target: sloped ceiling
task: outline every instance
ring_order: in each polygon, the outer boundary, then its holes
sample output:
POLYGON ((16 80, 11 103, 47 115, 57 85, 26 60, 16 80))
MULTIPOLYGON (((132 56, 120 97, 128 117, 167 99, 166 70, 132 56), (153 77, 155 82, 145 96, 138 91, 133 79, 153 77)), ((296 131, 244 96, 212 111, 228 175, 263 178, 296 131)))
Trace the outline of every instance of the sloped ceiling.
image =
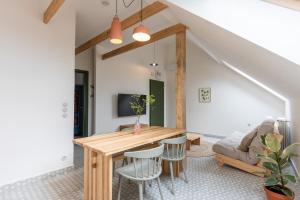
MULTIPOLYGON (((146 20, 145 25, 149 27, 151 32, 155 32, 178 22, 182 22, 188 26, 190 34, 197 38, 205 44, 205 48, 211 52, 211 55, 232 65, 277 92, 288 98, 300 97, 300 58, 299 54, 300 50, 300 28, 299 24, 300 18, 300 12, 295 11, 284 8, 258 0, 203 0, 199 1, 191 0, 162 0, 169 5, 168 9, 146 20)), ((77 46, 91 37, 96 35, 105 30, 110 24, 114 13, 115 1, 109 1, 110 5, 105 7, 101 4, 101 0, 74 0, 75 6, 77 11, 76 42, 77 46)), ((122 1, 119 1, 119 15, 121 19, 129 16, 133 13, 139 10, 139 1, 135 1, 132 7, 125 9, 122 5, 122 1)), ((131 29, 124 31, 125 40, 124 44, 132 42, 131 34, 133 27, 131 29)), ((116 48, 107 41, 100 44, 110 49, 116 48)), ((172 39, 161 41, 167 44, 173 43, 172 39)), ((149 4, 154 2, 154 0, 146 0, 145 4, 149 4)))
POLYGON ((192 35, 205 42, 206 46, 212 53, 216 57, 229 63, 250 76, 288 98, 298 97, 300 94, 300 86, 299 82, 300 78, 300 58, 299 54, 300 50, 300 26, 292 26, 294 22, 284 21, 291 19, 290 16, 297 17, 296 19, 300 19, 300 13, 285 8, 277 7, 273 5, 264 5, 268 3, 252 0, 255 4, 249 4, 250 0, 230 0, 226 1, 210 0, 195 1, 191 0, 168 0, 170 12, 180 21, 188 26, 192 35), (271 9, 271 15, 264 14, 266 18, 277 14, 286 18, 282 19, 271 24, 266 24, 266 20, 256 21, 258 23, 253 22, 254 17, 251 15, 257 15, 263 18, 262 12, 268 13, 271 9), (280 31, 280 34, 271 32, 276 30, 275 23, 278 28, 289 28, 288 30, 280 31), (234 13, 235 9, 238 12, 234 13))
MULTIPOLYGON (((101 33, 110 27, 113 18, 115 14, 115 10, 116 0, 72 0, 76 11, 76 45, 77 47, 93 37, 101 33), (108 5, 104 6, 101 2, 108 2, 108 5)), ((143 21, 144 25, 148 27, 152 33, 162 29, 175 23, 175 21, 170 17, 168 17, 168 11, 164 10, 153 16, 143 21)), ((118 0, 118 15, 121 21, 128 17, 140 10, 140 0, 135 0, 129 8, 125 8, 122 0, 118 0)), ((124 41, 123 45, 134 41, 131 36, 135 26, 134 26, 124 31, 123 30, 124 41)), ((115 45, 111 45, 108 41, 101 43, 101 45, 112 49, 117 47, 115 45)), ((144 0, 144 7, 156 1, 157 0, 144 0)), ((125 4, 129 4, 132 0, 124 0, 125 4)))

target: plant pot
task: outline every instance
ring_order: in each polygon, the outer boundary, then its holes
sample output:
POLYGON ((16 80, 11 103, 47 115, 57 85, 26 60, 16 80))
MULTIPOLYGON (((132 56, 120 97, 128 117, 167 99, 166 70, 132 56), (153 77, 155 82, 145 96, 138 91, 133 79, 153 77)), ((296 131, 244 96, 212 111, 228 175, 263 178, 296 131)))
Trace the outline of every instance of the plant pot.
POLYGON ((274 192, 270 190, 266 187, 264 187, 264 190, 266 194, 267 200, 294 200, 295 197, 294 196, 291 198, 287 196, 274 192))

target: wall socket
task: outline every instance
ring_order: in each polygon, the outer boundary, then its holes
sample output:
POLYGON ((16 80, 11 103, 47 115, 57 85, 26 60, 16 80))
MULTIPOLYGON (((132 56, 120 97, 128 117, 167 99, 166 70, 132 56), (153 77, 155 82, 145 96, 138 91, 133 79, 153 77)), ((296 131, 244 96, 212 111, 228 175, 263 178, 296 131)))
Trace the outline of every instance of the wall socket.
POLYGON ((62 105, 63 108, 62 109, 63 114, 62 115, 63 118, 67 118, 68 114, 68 103, 64 102, 62 105))

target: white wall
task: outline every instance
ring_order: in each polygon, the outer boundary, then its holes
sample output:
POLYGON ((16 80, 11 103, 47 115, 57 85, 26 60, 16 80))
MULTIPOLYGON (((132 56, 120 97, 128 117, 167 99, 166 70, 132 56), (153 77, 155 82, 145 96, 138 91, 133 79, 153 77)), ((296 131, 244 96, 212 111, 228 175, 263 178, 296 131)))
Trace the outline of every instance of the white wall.
MULTIPOLYGON (((95 91, 96 96, 95 101, 95 116, 96 134, 114 131, 118 130, 119 126, 123 124, 131 124, 135 123, 136 117, 123 117, 119 118, 117 115, 117 93, 142 94, 149 94, 149 79, 155 79, 151 74, 153 68, 148 65, 152 61, 153 55, 153 45, 149 45, 105 60, 101 60, 102 53, 109 51, 103 47, 97 46, 96 51, 96 70, 95 74, 96 78, 95 91)), ((163 52, 158 46, 157 51, 159 66, 158 68, 162 73, 161 81, 165 81, 163 52)), ((149 124, 149 110, 147 110, 147 115, 141 116, 141 123, 149 124)))
POLYGON ((0 80, 1 101, 0 106, 1 113, 0 118, 0 136, 1 140, 0 151, 0 186, 69 166, 73 165, 73 111, 74 77, 75 15, 71 5, 67 2, 48 25, 42 23, 42 15, 49 1, 32 0, 22 1, 12 0, 1 2, 6 5, 0 6, 0 15, 1 33, 0 42, 1 46, 0 53, 1 57, 0 62, 1 69, 0 80), (66 119, 62 117, 63 103, 67 103, 68 115, 66 119))
MULTIPOLYGON (((187 130, 207 134, 223 136, 227 136, 235 131, 247 132, 257 125, 268 116, 272 116, 276 119, 278 117, 284 116, 285 112, 285 106, 284 102, 233 71, 224 66, 217 63, 201 49, 188 41, 187 48, 186 90, 187 130), (204 87, 211 87, 212 95, 212 102, 207 104, 199 103, 199 88, 204 87)), ((168 80, 171 82, 175 81, 175 71, 168 72, 168 80)), ((174 85, 171 90, 175 91, 174 85)), ((170 103, 174 105, 175 101, 170 103)), ((170 89, 168 84, 168 91, 170 89)), ((174 124, 174 122, 169 123, 174 124)))
POLYGON ((95 49, 91 48, 75 56, 75 68, 81 70, 88 71, 89 73, 89 97, 88 114, 89 112, 88 119, 88 134, 91 135, 94 133, 94 99, 93 94, 94 96, 94 89, 90 86, 94 86, 94 50, 95 49))
MULTIPOLYGON (((292 100, 291 101, 291 117, 292 121, 291 125, 292 131, 292 142, 295 143, 300 143, 300 98, 296 98, 292 100)), ((298 175, 300 175, 300 158, 298 157, 299 158, 294 158, 294 162, 296 166, 298 171, 298 175)), ((297 152, 296 152, 299 156, 300 154, 300 148, 298 145, 297 152)))
POLYGON ((172 128, 176 128, 176 66, 174 67, 175 69, 172 69, 173 66, 170 66, 166 73, 166 94, 168 98, 166 103, 167 119, 166 126, 172 128))
POLYGON ((263 120, 268 116, 272 116, 275 118, 284 116, 285 112, 285 105, 283 101, 265 91, 241 76, 223 66, 218 64, 199 48, 189 42, 187 53, 188 57, 187 62, 186 83, 187 126, 188 130, 210 134, 226 136, 234 131, 246 132, 258 125, 263 120), (212 91, 212 102, 208 104, 200 104, 198 98, 198 90, 202 87, 211 87, 212 91))

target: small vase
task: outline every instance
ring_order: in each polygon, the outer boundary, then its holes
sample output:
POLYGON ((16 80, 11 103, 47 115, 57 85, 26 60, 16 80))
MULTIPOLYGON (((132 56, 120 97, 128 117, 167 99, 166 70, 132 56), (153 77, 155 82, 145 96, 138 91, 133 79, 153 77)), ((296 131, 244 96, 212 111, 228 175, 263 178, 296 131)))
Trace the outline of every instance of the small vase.
POLYGON ((138 117, 134 126, 134 133, 136 134, 140 134, 141 130, 141 125, 139 121, 139 117, 138 117))

